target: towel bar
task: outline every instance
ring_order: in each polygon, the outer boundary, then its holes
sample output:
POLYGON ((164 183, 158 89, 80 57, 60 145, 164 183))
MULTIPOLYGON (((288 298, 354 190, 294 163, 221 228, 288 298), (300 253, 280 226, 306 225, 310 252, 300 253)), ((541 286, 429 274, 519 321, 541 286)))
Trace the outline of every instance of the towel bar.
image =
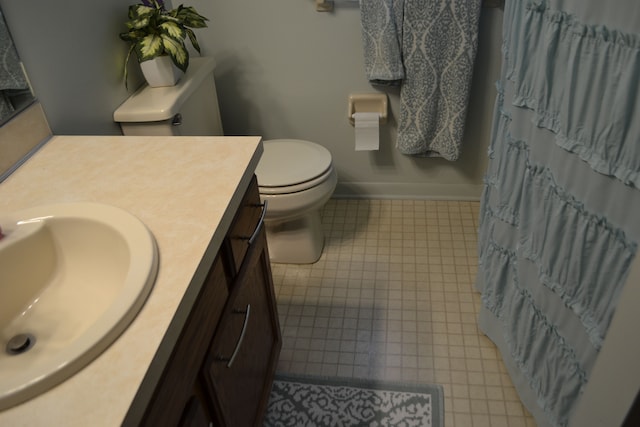
MULTIPOLYGON (((321 12, 330 12, 333 10, 335 2, 342 3, 359 3, 359 0, 316 0, 316 11, 321 12)), ((482 7, 487 8, 504 8, 504 0, 482 0, 482 7)))

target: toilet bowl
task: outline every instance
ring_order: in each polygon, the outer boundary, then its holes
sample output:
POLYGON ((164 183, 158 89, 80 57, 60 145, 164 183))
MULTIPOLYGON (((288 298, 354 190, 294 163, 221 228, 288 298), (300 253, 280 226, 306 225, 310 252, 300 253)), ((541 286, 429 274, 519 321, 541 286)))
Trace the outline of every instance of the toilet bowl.
POLYGON ((267 202, 265 222, 269 255, 272 262, 283 263, 303 264, 316 262, 321 256, 324 244, 324 234, 320 218, 320 210, 332 195, 337 183, 337 174, 332 164, 331 154, 326 148, 309 141, 289 139, 263 140, 264 151, 256 170, 261 200, 267 202))

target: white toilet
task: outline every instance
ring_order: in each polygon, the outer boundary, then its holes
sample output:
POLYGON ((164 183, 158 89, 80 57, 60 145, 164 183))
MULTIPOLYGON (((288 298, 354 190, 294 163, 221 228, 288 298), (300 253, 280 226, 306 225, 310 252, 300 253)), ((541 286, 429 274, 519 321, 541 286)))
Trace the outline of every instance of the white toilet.
MULTIPOLYGON (((320 258, 324 244, 324 235, 320 221, 320 210, 333 193, 337 182, 337 176, 333 166, 330 152, 320 145, 304 140, 279 139, 264 142, 264 152, 256 171, 261 197, 268 204, 265 220, 270 258, 273 262, 302 264, 315 262, 320 258)), ((119 123, 124 135, 223 135, 213 72, 215 65, 213 58, 198 57, 191 58, 189 68, 176 86, 155 88, 142 87, 121 105, 114 113, 114 121, 119 123)))
POLYGON ((195 57, 190 59, 190 65, 187 71, 175 86, 150 88, 145 84, 115 110, 113 117, 115 122, 119 123, 124 135, 149 136, 180 136, 224 135, 219 110, 216 87, 213 72, 215 65, 214 59, 210 57, 195 57))
POLYGON ((320 218, 320 210, 332 195, 337 183, 337 175, 332 163, 331 153, 325 148, 310 141, 288 139, 264 140, 264 152, 256 170, 261 200, 268 202, 265 221, 270 258, 272 262, 302 264, 316 262, 321 256, 324 244, 324 234, 320 218))

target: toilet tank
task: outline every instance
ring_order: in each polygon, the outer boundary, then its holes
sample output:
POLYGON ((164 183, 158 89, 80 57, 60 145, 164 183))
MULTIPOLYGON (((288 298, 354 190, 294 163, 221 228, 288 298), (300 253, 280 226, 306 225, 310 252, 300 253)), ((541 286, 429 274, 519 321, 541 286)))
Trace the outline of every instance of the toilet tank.
POLYGON ((145 84, 126 100, 114 113, 114 121, 119 123, 124 135, 150 136, 190 136, 223 135, 223 133, 213 72, 215 65, 214 59, 209 57, 192 57, 186 73, 175 86, 151 88, 145 84))

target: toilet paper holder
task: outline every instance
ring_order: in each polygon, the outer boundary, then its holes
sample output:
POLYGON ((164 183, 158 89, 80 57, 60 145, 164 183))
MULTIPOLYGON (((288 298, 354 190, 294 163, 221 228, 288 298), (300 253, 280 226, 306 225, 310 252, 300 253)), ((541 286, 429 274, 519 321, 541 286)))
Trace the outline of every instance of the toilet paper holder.
POLYGON ((380 124, 385 124, 387 120, 388 101, 386 93, 367 93, 365 94, 350 94, 348 100, 348 117, 351 125, 355 126, 355 120, 353 116, 354 113, 369 112, 377 112, 379 115, 380 124))

